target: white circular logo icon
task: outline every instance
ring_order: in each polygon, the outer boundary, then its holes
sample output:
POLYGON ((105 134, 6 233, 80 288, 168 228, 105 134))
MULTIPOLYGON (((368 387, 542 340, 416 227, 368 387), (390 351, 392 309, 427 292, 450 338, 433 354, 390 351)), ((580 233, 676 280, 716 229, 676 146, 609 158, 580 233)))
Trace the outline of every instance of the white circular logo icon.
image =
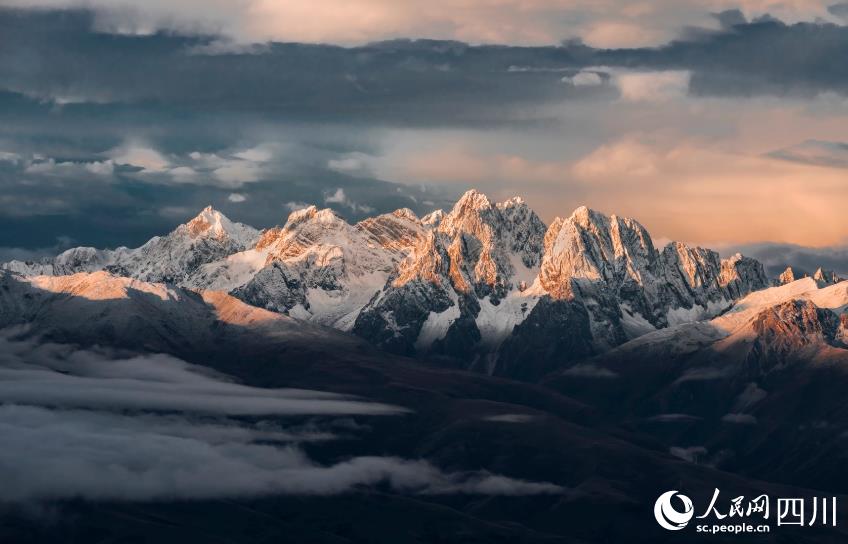
POLYGON ((673 490, 662 494, 657 500, 654 507, 654 512, 656 520, 661 527, 668 530, 674 531, 683 529, 693 517, 694 513, 693 503, 688 497, 673 490), (672 500, 676 495, 682 505, 682 510, 676 509, 672 504, 672 500))

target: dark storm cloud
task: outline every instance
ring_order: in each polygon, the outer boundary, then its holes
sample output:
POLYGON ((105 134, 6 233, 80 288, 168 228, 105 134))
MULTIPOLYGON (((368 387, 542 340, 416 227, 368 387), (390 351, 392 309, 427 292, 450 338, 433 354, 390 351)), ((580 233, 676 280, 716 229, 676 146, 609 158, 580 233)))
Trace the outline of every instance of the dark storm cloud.
POLYGON ((572 41, 557 47, 472 46, 463 43, 427 40, 383 42, 352 48, 324 45, 274 43, 262 47, 215 50, 215 36, 180 36, 160 33, 148 36, 111 35, 93 30, 94 14, 83 11, 47 11, 3 10, 0 14, 0 72, 5 89, 71 107, 75 102, 141 104, 164 111, 260 112, 263 117, 306 121, 385 123, 408 125, 459 125, 516 121, 520 108, 599 93, 564 84, 550 70, 574 71, 587 65, 657 69, 684 69, 693 71, 692 92, 707 94, 729 94, 846 91, 848 66, 838 61, 848 48, 848 28, 832 24, 816 23, 785 24, 768 16, 749 22, 737 10, 717 14, 722 31, 691 30, 681 39, 658 48, 599 51, 572 41))
POLYGON ((813 248, 781 243, 762 243, 758 244, 751 244, 735 247, 723 253, 731 253, 739 251, 748 256, 756 258, 762 262, 769 277, 775 278, 788 266, 792 266, 797 275, 807 274, 812 276, 819 267, 833 271, 843 277, 848 277, 848 246, 825 248, 813 248))
POLYGON ((848 49, 848 28, 830 24, 785 24, 768 18, 751 22, 735 11, 719 13, 720 31, 691 30, 682 38, 659 48, 598 50, 573 41, 550 47, 474 46, 456 42, 427 40, 382 42, 353 48, 315 44, 274 43, 236 47, 217 36, 183 34, 119 35, 98 31, 94 13, 82 10, 0 10, 0 223, 0 253, 42 252, 57 245, 57 236, 94 246, 139 245, 154 234, 163 234, 210 203, 234 219, 262 228, 282 222, 290 209, 304 203, 330 206, 352 220, 406 206, 420 214, 448 205, 465 187, 437 189, 407 186, 378 179, 358 157, 379 157, 385 127, 425 130, 432 128, 509 128, 555 121, 555 105, 572 101, 585 105, 618 99, 615 77, 603 70, 686 70, 692 73, 688 93, 710 95, 809 95, 827 91, 843 93, 848 89, 848 64, 838 61, 848 49), (118 149, 134 145, 158 152, 166 164, 154 170, 118 161, 118 149), (272 146, 276 152, 261 165, 249 164, 236 155, 258 146, 272 146), (597 84, 579 86, 573 76, 591 65, 597 84), (193 154, 216 156, 212 162, 192 158, 193 154))
POLYGON ((362 219, 368 210, 353 203, 364 203, 378 213, 408 207, 421 214, 448 204, 455 196, 451 191, 395 184, 375 179, 364 167, 348 173, 349 158, 376 152, 370 135, 337 127, 330 130, 296 123, 272 124, 253 115, 240 115, 227 111, 212 115, 178 115, 143 105, 87 104, 55 106, 10 93, 0 94, 0 110, 5 121, 0 127, 0 244, 0 253, 19 253, 18 249, 53 248, 58 236, 75 239, 78 244, 106 247, 139 245, 154 235, 166 233, 210 203, 234 219, 262 228, 282 223, 291 210, 286 203, 300 202, 332 207, 351 221, 362 219), (325 203, 326 196, 333 193, 344 187, 347 201, 325 203), (140 149, 154 157, 137 157, 140 149))
POLYGON ((314 462, 298 445, 307 442, 315 444, 336 439, 335 431, 355 432, 349 421, 325 418, 329 415, 403 417, 404 409, 317 391, 253 388, 234 383, 223 376, 165 355, 136 355, 96 349, 82 350, 66 345, 15 340, 14 330, 0 332, 0 410, 0 432, 4 438, 0 454, 0 503, 73 498, 134 500, 235 497, 274 494, 328 495, 352 491, 359 487, 386 484, 396 491, 424 494, 470 493, 492 495, 520 495, 563 492, 554 484, 521 481, 481 471, 446 473, 426 461, 377 456, 352 457, 327 466, 314 462), (295 423, 278 417, 296 414, 325 417, 308 423, 295 423))
POLYGON ((338 46, 276 43, 246 52, 212 54, 215 37, 166 35, 134 36, 105 34, 93 31, 94 15, 83 11, 6 11, 0 12, 0 71, 5 89, 60 104, 87 103, 141 103, 189 112, 208 111, 260 112, 265 118, 335 122, 344 121, 422 125, 473 124, 515 120, 512 106, 544 103, 579 91, 559 83, 559 79, 543 72, 507 72, 510 65, 540 64, 573 65, 584 48, 471 47, 462 43, 434 41, 397 41, 352 48, 338 46))
POLYGON ((745 21, 738 12, 732 11, 717 15, 723 27, 721 31, 690 30, 685 37, 658 48, 606 51, 596 52, 597 63, 613 66, 622 66, 638 69, 682 69, 692 71, 689 94, 716 96, 786 95, 809 96, 824 92, 848 93, 848 65, 838 61, 848 50, 848 27, 827 23, 800 23, 789 25, 770 17, 762 17, 753 21, 745 21))

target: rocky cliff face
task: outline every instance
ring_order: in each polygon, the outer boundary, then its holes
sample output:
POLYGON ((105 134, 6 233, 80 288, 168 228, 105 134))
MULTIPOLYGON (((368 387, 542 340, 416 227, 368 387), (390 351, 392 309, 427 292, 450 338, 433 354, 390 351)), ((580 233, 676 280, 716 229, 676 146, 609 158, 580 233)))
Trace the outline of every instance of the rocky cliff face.
POLYGON ((330 209, 319 210, 312 206, 292 213, 283 227, 267 230, 253 249, 263 264, 254 276, 244 283, 233 288, 234 294, 255 305, 347 330, 351 328, 360 311, 385 284, 388 278, 396 269, 397 263, 423 238, 425 228, 412 211, 405 209, 365 220, 356 225, 350 225, 330 209))
POLYGON ((430 354, 464 359, 477 366, 482 346, 496 347, 535 302, 536 298, 524 295, 535 278, 541 258, 545 227, 539 218, 522 200, 517 198, 495 204, 478 191, 468 191, 449 212, 431 214, 423 224, 431 226, 429 232, 400 264, 384 289, 362 311, 353 329, 355 333, 389 349, 406 354, 430 354))
POLYGON ((841 278, 837 274, 831 270, 824 269, 819 267, 813 275, 813 279, 821 286, 832 285, 840 282, 841 278))
MULTIPOLYGON (((576 330, 589 328, 591 351, 601 352, 647 332, 679 323, 711 317, 731 305, 734 300, 752 291, 766 287, 768 283, 762 265, 757 261, 738 255, 722 261, 716 252, 675 242, 658 251, 646 229, 634 219, 609 216, 581 207, 566 219, 557 218, 547 230, 538 286, 547 297, 583 306, 583 314, 570 306, 560 306, 561 317, 548 316, 546 321, 570 316, 562 328, 576 330), (576 319, 587 323, 571 323, 576 319)), ((580 354, 580 349, 558 350, 545 361, 520 347, 530 345, 530 333, 523 327, 515 330, 509 349, 500 354, 502 365, 514 366, 518 358, 538 361, 543 370, 568 360, 568 354, 580 354)), ((533 312, 554 312, 549 305, 537 305, 533 312)))
POLYGON ((776 281, 776 285, 783 285, 794 282, 797 278, 795 273, 792 267, 787 267, 780 275, 776 281))
POLYGON ((516 199, 495 205, 479 193, 469 192, 447 213, 434 220, 431 234, 403 261, 385 289, 362 310, 353 331, 383 347, 406 354, 453 357, 487 372, 515 375, 515 368, 522 365, 528 377, 589 353, 604 351, 640 334, 673 324, 712 316, 731 305, 735 299, 769 284, 759 262, 736 254, 723 262, 716 252, 675 242, 658 252, 647 230, 634 219, 606 216, 582 206, 566 219, 558 218, 546 230, 526 204, 516 199))
POLYGON ((420 219, 407 208, 350 224, 331 210, 311 207, 291 213, 284 225, 261 232, 231 221, 211 207, 164 237, 156 237, 140 248, 109 251, 81 247, 40 263, 6 263, 3 267, 23 275, 60 275, 104 269, 116 275, 198 289, 225 291, 252 305, 350 331, 389 351, 441 359, 490 373, 533 377, 567 361, 603 351, 658 328, 713 316, 749 292, 768 286, 760 262, 738 255, 722 260, 716 252, 675 242, 657 250, 648 231, 634 219, 608 216, 581 206, 566 218, 556 218, 548 228, 520 197, 495 204, 478 191, 468 191, 449 212, 436 211, 420 219))

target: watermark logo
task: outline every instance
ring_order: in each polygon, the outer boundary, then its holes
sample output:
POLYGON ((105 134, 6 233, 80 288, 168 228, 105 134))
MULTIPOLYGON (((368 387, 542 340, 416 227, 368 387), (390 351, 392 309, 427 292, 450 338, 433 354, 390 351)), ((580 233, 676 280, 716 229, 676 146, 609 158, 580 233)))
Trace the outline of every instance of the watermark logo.
POLYGON ((715 489, 709 504, 701 515, 696 515, 692 499, 676 490, 668 491, 660 495, 654 504, 654 513, 657 523, 663 528, 670 531, 681 531, 694 519, 695 532, 712 534, 723 533, 769 533, 772 528, 770 517, 775 521, 777 527, 793 525, 801 527, 824 526, 836 527, 836 497, 788 498, 780 497, 776 499, 776 511, 772 512, 772 497, 764 494, 746 500, 744 495, 722 500, 719 489, 715 489))
POLYGON ((654 508, 654 513, 656 520, 661 527, 671 531, 676 531, 685 528, 694 515, 694 507, 690 498, 685 495, 678 493, 676 489, 662 494, 655 503, 654 508), (680 509, 676 508, 671 501, 676 497, 680 505, 680 509))

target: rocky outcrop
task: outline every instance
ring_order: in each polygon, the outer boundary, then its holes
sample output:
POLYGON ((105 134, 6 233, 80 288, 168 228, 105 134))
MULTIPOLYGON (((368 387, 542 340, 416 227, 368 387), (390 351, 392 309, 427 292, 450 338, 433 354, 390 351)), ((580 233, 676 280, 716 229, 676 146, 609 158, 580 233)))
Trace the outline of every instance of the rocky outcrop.
POLYGON ((793 282, 797 279, 795 272, 792 267, 787 267, 780 275, 777 280, 777 285, 782 285, 787 284, 793 282))
POLYGON ((841 278, 837 274, 831 270, 827 270, 819 267, 813 275, 813 279, 821 286, 833 285, 840 282, 841 278))
POLYGON ((760 371, 767 371, 786 362, 792 358, 796 358, 805 348, 834 343, 840 327, 840 319, 829 309, 819 308, 810 300, 795 299, 775 305, 760 312, 751 323, 755 338, 749 354, 749 362, 756 364, 760 371), (770 368, 762 368, 767 361, 770 368))
POLYGON ((401 353, 428 353, 465 359, 473 358, 474 349, 491 331, 479 320, 483 307, 500 306, 505 298, 519 298, 535 277, 541 257, 545 227, 540 218, 518 197, 495 205, 484 195, 476 191, 468 191, 456 204, 450 212, 425 219, 431 230, 399 265, 382 292, 361 311, 354 328, 354 332, 383 347, 401 353))

